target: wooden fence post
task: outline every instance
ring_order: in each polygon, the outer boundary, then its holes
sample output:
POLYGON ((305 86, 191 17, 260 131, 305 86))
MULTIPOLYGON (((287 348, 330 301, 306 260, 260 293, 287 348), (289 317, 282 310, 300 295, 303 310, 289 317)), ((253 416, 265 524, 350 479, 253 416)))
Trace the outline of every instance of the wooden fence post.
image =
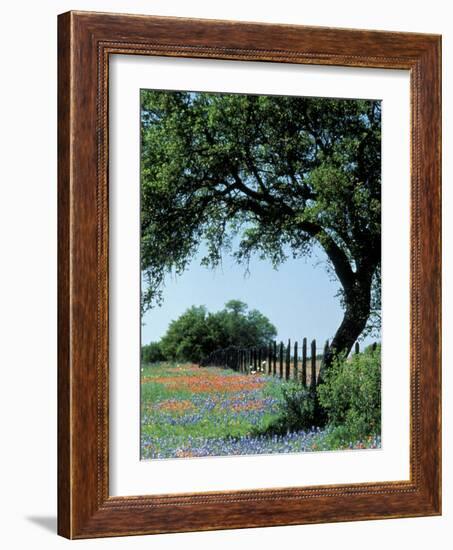
POLYGON ((356 342, 355 345, 355 354, 359 354, 360 352, 360 346, 358 342, 356 342))
POLYGON ((311 341, 311 375, 310 386, 313 390, 316 386, 316 340, 311 341))
POLYGON ((269 342, 269 344, 267 347, 267 375, 268 373, 269 377, 272 371, 272 342, 269 342))
POLYGON ((283 354, 284 346, 282 341, 280 344, 280 355, 279 359, 280 367, 280 378, 283 378, 283 354))
POLYGON ((302 383, 305 388, 307 384, 307 338, 303 338, 302 353, 302 383))
POLYGON ((324 347, 323 356, 323 362, 325 362, 328 354, 329 348, 329 340, 326 340, 324 347))
POLYGON ((277 364, 277 343, 278 342, 274 341, 273 346, 273 376, 276 376, 277 364))
POLYGON ((291 342, 289 338, 286 351, 286 368, 285 377, 287 381, 290 377, 290 362, 291 346, 291 342))
POLYGON ((294 378, 297 382, 298 378, 298 345, 297 340, 294 344, 294 378))

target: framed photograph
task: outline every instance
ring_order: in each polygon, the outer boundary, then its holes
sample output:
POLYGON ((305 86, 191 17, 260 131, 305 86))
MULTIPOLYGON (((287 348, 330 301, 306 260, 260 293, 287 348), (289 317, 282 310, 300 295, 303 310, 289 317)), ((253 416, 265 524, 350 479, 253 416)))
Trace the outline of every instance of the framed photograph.
POLYGON ((67 539, 436 515, 441 514, 441 335, 440 330, 441 38, 435 35, 81 12, 59 15, 58 198, 59 211, 58 532, 67 539))

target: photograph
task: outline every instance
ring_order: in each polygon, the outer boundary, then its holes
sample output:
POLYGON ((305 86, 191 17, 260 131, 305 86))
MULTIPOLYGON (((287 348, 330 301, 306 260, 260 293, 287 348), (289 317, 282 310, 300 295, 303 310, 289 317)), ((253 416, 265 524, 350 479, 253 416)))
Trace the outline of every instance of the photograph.
POLYGON ((381 99, 367 99, 140 89, 140 191, 141 346, 140 375, 140 460, 168 459, 381 449, 381 99))

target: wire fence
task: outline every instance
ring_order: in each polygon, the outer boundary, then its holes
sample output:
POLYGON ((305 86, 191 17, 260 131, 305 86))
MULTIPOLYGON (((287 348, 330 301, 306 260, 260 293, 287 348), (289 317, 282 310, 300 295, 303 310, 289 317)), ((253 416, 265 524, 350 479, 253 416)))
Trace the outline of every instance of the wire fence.
MULTIPOLYGON (((302 342, 286 343, 273 341, 266 345, 249 348, 232 346, 214 351, 200 362, 200 367, 211 367, 228 368, 244 374, 252 374, 261 373, 287 380, 292 379, 299 381, 305 386, 316 386, 319 380, 319 372, 329 350, 329 341, 327 340, 323 347, 317 347, 316 340, 312 340, 308 347, 307 338, 303 338, 302 342)), ((360 353, 360 346, 357 342, 354 347, 354 353, 360 353)), ((372 349, 376 348, 377 344, 375 342, 372 349)))

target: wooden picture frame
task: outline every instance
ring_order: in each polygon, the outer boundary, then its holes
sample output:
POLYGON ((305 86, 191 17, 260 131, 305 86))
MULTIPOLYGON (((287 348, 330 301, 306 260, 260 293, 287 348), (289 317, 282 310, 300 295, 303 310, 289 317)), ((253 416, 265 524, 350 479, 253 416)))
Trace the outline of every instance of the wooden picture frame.
POLYGON ((81 538, 267 526, 436 515, 441 514, 441 334, 440 330, 441 278, 440 206, 441 198, 441 85, 440 81, 441 39, 437 35, 371 31, 82 12, 69 12, 59 16, 58 27, 58 195, 58 294, 58 534, 70 538, 81 538), (410 480, 337 485, 126 497, 109 496, 109 409, 108 208, 108 112, 109 58, 111 54, 207 58, 410 70, 411 102, 411 209, 410 418, 410 480))

